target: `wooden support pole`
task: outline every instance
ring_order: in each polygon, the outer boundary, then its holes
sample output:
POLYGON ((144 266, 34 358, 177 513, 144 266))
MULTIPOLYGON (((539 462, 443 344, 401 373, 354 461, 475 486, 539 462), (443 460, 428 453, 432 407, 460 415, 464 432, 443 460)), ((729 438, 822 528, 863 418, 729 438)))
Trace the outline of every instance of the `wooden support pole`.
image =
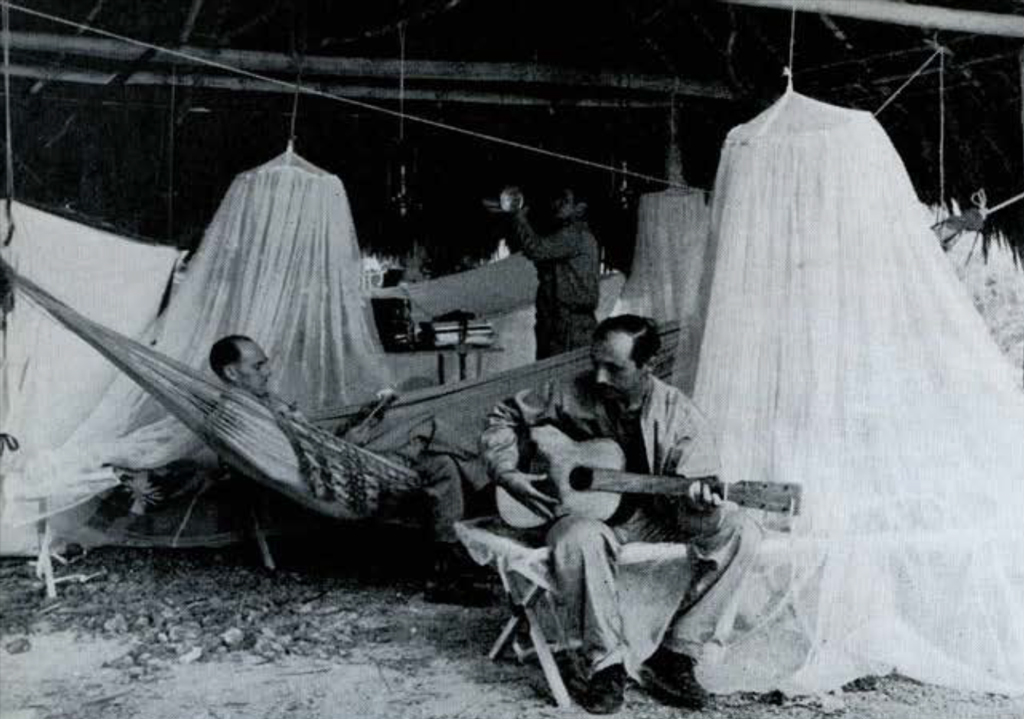
MULTIPOLYGON (((255 503, 250 505, 250 516, 253 534, 259 549, 264 568, 270 571, 276 571, 276 565, 264 532, 259 519, 259 509, 255 503)), ((259 499, 254 501, 263 501, 259 499)))
POLYGON ((45 591, 47 599, 53 599, 57 597, 56 584, 52 563, 51 553, 52 549, 52 528, 48 518, 43 518, 40 523, 42 532, 36 570, 37 577, 41 578, 44 583, 45 591))
POLYGON ((542 595, 544 590, 535 583, 520 602, 513 604, 513 616, 508 619, 498 637, 488 653, 488 658, 493 661, 497 659, 513 639, 516 632, 525 618, 524 608, 533 607, 542 595))
POLYGON ((572 707, 572 702, 557 665, 547 639, 541 629, 540 621, 533 607, 524 607, 523 612, 528 623, 529 634, 542 670, 556 705, 563 709, 572 707))
POLYGON ((794 8, 799 11, 824 14, 901 25, 976 34, 1018 38, 1024 38, 1024 16, 958 9, 905 2, 894 0, 719 0, 725 3, 778 9, 788 11, 794 8))

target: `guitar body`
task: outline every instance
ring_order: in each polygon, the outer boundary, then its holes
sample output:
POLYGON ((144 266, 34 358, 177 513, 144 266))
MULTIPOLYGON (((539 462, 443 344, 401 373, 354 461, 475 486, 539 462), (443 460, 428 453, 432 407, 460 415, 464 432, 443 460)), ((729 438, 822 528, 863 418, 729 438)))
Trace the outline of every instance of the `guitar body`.
MULTIPOLYGON (((537 485, 539 489, 559 498, 562 503, 558 513, 603 520, 609 519, 619 507, 622 495, 609 492, 575 490, 570 485, 570 475, 575 468, 583 466, 593 468, 612 470, 621 470, 625 465, 625 455, 617 443, 610 439, 599 439, 576 442, 551 425, 531 428, 531 437, 543 462, 547 465, 548 482, 537 485)), ((500 516, 510 526, 518 528, 532 528, 542 526, 547 523, 546 519, 521 503, 499 486, 496 492, 497 507, 500 516)))

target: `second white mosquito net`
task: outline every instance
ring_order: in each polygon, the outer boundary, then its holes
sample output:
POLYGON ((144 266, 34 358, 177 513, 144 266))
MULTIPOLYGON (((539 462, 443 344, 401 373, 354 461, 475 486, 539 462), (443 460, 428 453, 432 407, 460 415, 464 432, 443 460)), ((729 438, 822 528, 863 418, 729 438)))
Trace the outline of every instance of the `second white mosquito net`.
MULTIPOLYGON (((250 336, 264 347, 273 364, 271 390, 312 414, 338 404, 366 399, 389 381, 366 299, 360 292, 361 258, 347 196, 340 179, 289 152, 236 177, 223 199, 184 278, 159 323, 141 337, 150 347, 217 382, 207 365, 209 349, 218 338, 235 333, 250 336)), ((117 483, 105 466, 141 468, 156 467, 181 458, 212 458, 199 439, 127 375, 116 380, 65 444, 55 451, 21 459, 11 494, 49 497, 46 511, 55 513, 117 483)))
POLYGON ((741 597, 733 643, 710 652, 701 665, 704 682, 715 691, 780 689, 793 693, 830 691, 859 676, 897 672, 924 681, 980 691, 1024 692, 1024 524, 1024 397, 1015 385, 1011 366, 999 351, 935 239, 902 162, 883 129, 869 113, 826 105, 790 91, 760 116, 731 132, 724 146, 714 192, 712 227, 717 257, 694 397, 716 425, 727 479, 801 482, 805 505, 789 533, 772 533, 741 597))
POLYGON ((710 210, 703 191, 673 188, 668 190, 642 195, 639 203, 636 247, 629 277, 613 310, 613 314, 629 313, 652 317, 660 323, 671 322, 678 323, 680 330, 679 348, 673 381, 688 394, 692 391, 702 335, 711 275, 708 253, 710 210))

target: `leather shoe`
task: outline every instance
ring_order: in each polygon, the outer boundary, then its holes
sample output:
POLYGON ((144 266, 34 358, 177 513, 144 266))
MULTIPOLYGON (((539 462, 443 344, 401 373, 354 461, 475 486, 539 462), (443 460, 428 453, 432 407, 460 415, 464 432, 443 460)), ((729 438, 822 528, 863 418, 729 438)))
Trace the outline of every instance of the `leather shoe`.
POLYGON ((695 663, 690 657, 660 648, 642 667, 640 673, 643 685, 654 698, 667 705, 695 710, 705 709, 709 700, 709 694, 697 681, 694 673, 695 663))
POLYGON ((623 707, 626 679, 626 675, 623 665, 617 664, 606 668, 595 673, 588 681, 577 678, 569 683, 569 689, 575 701, 588 713, 605 715, 617 713, 623 707))

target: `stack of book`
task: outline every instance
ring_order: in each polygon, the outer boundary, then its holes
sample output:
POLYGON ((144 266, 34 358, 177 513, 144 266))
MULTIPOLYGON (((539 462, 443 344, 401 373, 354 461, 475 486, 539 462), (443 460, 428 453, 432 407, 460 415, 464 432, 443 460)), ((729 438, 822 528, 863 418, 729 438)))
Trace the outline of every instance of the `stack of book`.
POLYGON ((453 321, 435 321, 431 323, 433 334, 433 343, 435 347, 445 347, 454 346, 460 343, 473 346, 492 346, 496 339, 496 333, 491 323, 485 320, 470 320, 465 322, 453 321))

